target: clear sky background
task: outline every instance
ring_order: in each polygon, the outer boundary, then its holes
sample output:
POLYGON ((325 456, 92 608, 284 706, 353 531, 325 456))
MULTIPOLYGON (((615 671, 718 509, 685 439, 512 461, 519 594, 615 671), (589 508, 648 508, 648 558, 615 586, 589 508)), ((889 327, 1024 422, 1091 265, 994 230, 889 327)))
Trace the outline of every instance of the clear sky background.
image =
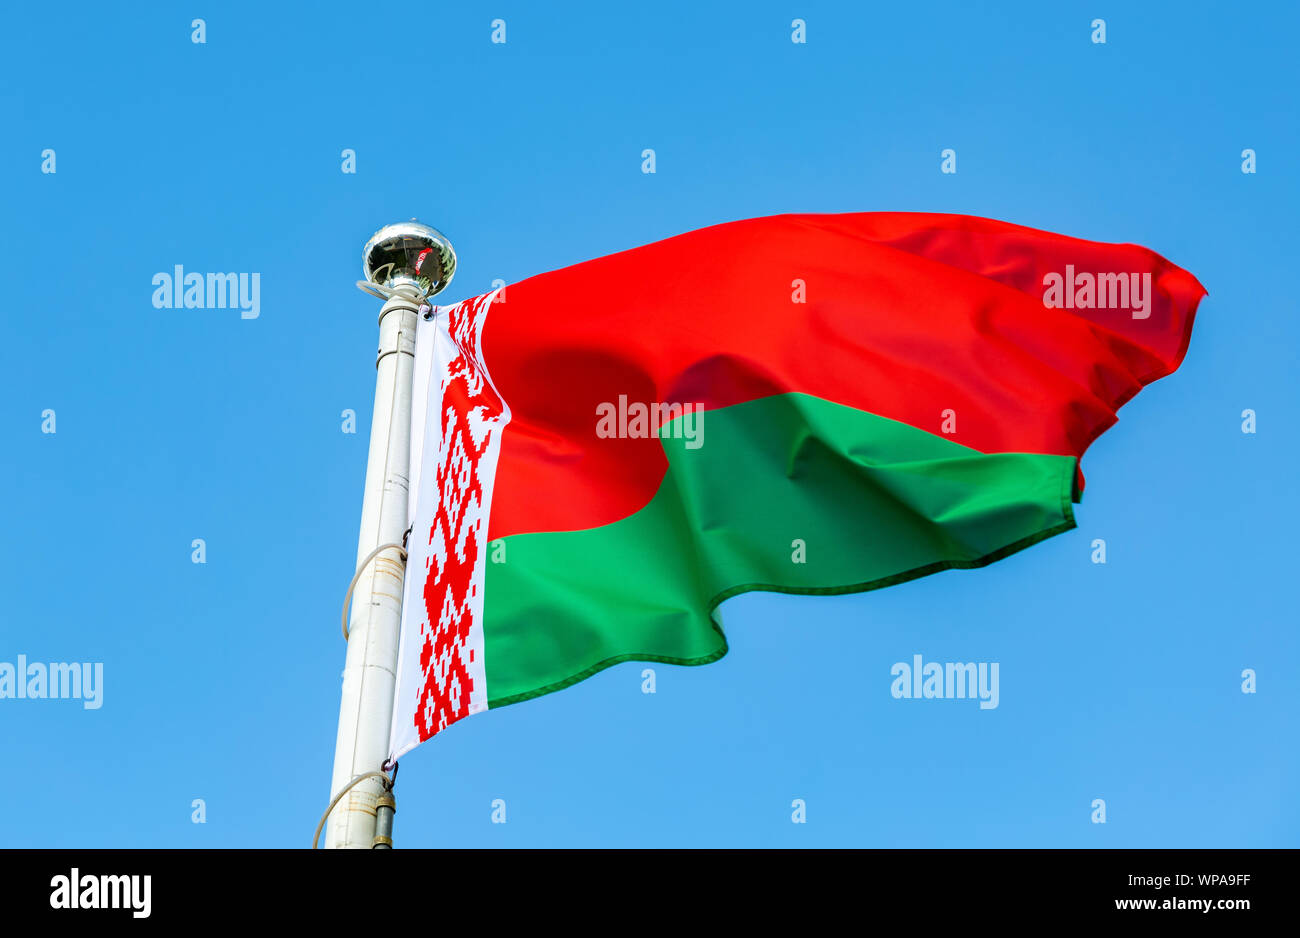
POLYGON ((401 761, 398 846, 1298 846, 1300 658, 1295 601, 1297 429, 1297 6, 1289 3, 768 3, 543 4, 508 1, 431 5, 218 3, 12 5, 0 15, 0 184, 3 202, 0 484, 5 495, 0 660, 103 661, 104 707, 88 712, 76 701, 0 700, 0 846, 306 846, 328 797, 344 652, 338 610, 355 561, 380 303, 356 290, 361 245, 379 225, 416 216, 452 238, 461 266, 443 301, 713 223, 774 213, 904 210, 979 214, 1086 238, 1142 243, 1191 271, 1208 287, 1184 367, 1137 397, 1083 459, 1089 484, 1075 530, 979 571, 949 572, 850 598, 743 595, 724 606, 732 652, 703 669, 657 665, 657 694, 641 694, 641 665, 622 664, 564 692, 462 721, 401 761), (928 660, 1000 662, 1000 705, 892 699, 890 666, 920 653, 928 660), (178 264, 192 271, 261 272, 261 313, 153 308, 151 277, 178 264), (940 173, 942 149, 957 150, 957 174, 940 173), (1106 539, 1108 564, 1090 562, 1092 539, 1106 539), (207 44, 191 43, 192 18, 206 18, 207 44), (1258 671, 1258 694, 1241 693, 1244 668, 1258 671), (207 564, 191 563, 192 539, 206 539, 207 564), (358 434, 340 432, 345 408, 359 414, 358 434), (807 21, 807 44, 791 43, 793 18, 807 21), (657 173, 641 173, 642 149, 656 149, 657 173), (357 173, 340 172, 344 147, 357 151, 357 173), (1256 150, 1258 173, 1242 173, 1242 149, 1256 150), (1106 19, 1107 43, 1091 42, 1093 18, 1106 19), (1240 431, 1245 408, 1258 412, 1258 433, 1240 431), (57 173, 41 174, 43 149, 55 149, 57 173), (791 823, 793 799, 805 799, 807 824, 791 823), (506 44, 490 42, 494 18, 507 22, 506 44), (507 824, 490 823, 496 798, 507 802, 507 824), (1095 798, 1106 800, 1107 824, 1091 823, 1095 798), (57 433, 41 433, 43 410, 55 409, 57 433), (206 802, 206 824, 192 824, 192 800, 206 802))

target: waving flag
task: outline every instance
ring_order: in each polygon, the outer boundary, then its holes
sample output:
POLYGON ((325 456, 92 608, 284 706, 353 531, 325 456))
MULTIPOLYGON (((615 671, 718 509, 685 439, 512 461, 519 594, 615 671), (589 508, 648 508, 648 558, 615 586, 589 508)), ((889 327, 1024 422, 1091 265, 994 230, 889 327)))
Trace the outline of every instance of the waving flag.
POLYGON ((874 213, 780 216, 723 224, 538 276, 434 312, 418 336, 410 543, 391 752, 396 757, 466 715, 560 690, 622 660, 704 664, 725 655, 728 645, 717 607, 724 599, 752 589, 821 595, 869 590, 943 570, 982 566, 1072 527, 1083 484, 1078 459, 1129 398, 1182 363, 1202 287, 1192 275, 1141 246, 1086 241, 985 219, 952 215, 874 213))

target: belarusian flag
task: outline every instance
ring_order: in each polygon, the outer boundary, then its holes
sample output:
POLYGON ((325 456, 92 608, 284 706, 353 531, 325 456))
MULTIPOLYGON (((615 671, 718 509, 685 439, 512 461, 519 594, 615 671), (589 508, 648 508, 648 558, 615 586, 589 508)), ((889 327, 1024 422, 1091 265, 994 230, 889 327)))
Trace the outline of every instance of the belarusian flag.
POLYGON ((1139 389, 1179 367, 1203 288, 1192 275, 1140 246, 1086 241, 979 218, 949 214, 784 215, 719 225, 542 275, 434 312, 418 336, 410 539, 391 751, 396 757, 466 715, 560 690, 620 661, 708 664, 728 650, 718 604, 749 589, 825 595, 869 590, 947 569, 982 566, 1075 526, 1071 503, 1081 499, 1079 457, 1139 389))

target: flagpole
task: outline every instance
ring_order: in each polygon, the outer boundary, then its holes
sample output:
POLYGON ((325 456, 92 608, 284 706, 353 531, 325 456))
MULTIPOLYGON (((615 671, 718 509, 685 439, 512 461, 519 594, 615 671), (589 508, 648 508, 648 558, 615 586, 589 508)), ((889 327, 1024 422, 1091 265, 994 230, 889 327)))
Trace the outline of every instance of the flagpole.
MULTIPOLYGON (((416 322, 420 306, 450 283, 457 259, 449 241, 434 229, 414 221, 383 227, 363 248, 364 281, 357 282, 363 290, 386 300, 380 312, 376 387, 350 615, 335 756, 330 795, 332 800, 360 775, 386 770, 397 661, 403 587, 408 505, 412 397, 416 322)), ((384 780, 370 776, 352 785, 329 815, 325 847, 370 849, 391 846, 393 800, 384 780)))

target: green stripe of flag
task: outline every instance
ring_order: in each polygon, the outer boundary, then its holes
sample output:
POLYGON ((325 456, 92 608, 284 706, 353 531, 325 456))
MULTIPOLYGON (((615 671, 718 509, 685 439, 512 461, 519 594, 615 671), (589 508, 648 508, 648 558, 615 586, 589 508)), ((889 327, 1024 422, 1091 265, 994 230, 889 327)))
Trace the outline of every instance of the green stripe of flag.
POLYGON ((1071 507, 1076 459, 1071 456, 1008 453, 984 454, 937 434, 805 394, 791 392, 703 413, 699 446, 671 423, 659 434, 670 466, 652 502, 628 518, 592 530, 514 535, 488 547, 484 617, 485 654, 490 706, 502 706, 561 689, 623 660, 654 661, 696 665, 718 660, 728 649, 712 612, 723 599, 751 590, 822 594, 871 590, 944 569, 979 567, 1075 526, 1071 507))

